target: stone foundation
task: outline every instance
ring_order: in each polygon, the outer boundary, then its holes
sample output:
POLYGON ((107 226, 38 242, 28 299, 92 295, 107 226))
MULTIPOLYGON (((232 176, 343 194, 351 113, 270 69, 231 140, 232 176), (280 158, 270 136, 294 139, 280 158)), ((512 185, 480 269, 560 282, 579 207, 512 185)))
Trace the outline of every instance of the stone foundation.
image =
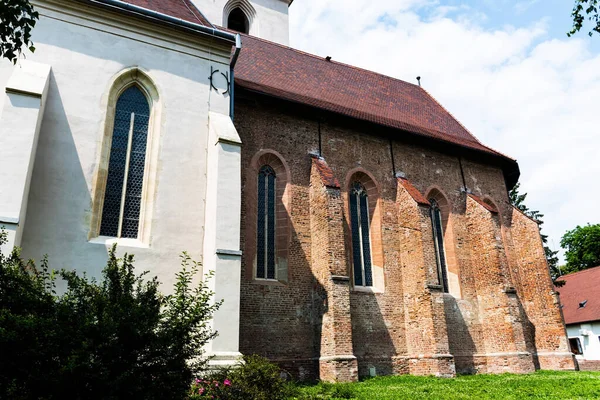
POLYGON ((577 363, 580 371, 600 371, 600 360, 577 360, 577 363))
POLYGON ((320 380, 334 382, 354 382, 358 380, 358 363, 356 357, 352 356, 347 356, 345 357, 336 357, 330 358, 324 357, 319 360, 319 370, 320 380))

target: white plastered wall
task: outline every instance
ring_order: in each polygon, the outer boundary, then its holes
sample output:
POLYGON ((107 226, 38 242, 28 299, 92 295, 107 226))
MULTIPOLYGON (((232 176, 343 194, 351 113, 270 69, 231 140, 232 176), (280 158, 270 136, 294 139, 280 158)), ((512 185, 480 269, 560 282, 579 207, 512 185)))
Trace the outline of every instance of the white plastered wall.
MULTIPOLYGON (((246 0, 257 13, 250 28, 250 34, 264 39, 285 45, 289 45, 289 13, 288 15, 289 0, 246 0)), ((223 11, 228 3, 235 0, 192 0, 196 6, 209 20, 212 23, 219 26, 226 26, 227 22, 227 16, 223 11)))
POLYGON ((207 232, 214 232, 214 235, 206 235, 204 249, 206 268, 214 272, 214 276, 209 282, 209 287, 215 294, 215 301, 224 301, 212 322, 214 329, 221 333, 214 339, 208 351, 215 356, 211 363, 216 366, 228 365, 237 361, 242 356, 239 352, 239 330, 233 327, 239 327, 240 307, 241 265, 240 237, 241 193, 241 141, 231 119, 223 114, 211 112, 209 116, 208 166, 206 206, 208 211, 205 222, 207 232))
POLYGON ((6 240, 2 245, 1 251, 5 254, 9 253, 13 247, 20 246, 26 218, 29 191, 39 134, 49 87, 50 65, 25 60, 21 60, 6 83, 3 98, 3 107, 0 118, 0 224, 6 229, 7 235, 6 240))
MULTIPOLYGON (((63 5, 71 2, 35 2, 41 16, 32 35, 37 51, 26 58, 52 66, 45 113, 42 122, 34 165, 22 243, 24 257, 39 260, 47 253, 52 269, 73 269, 98 277, 107 260, 108 244, 89 242, 94 176, 97 172, 100 147, 107 108, 106 100, 112 78, 126 67, 139 66, 153 80, 161 96, 162 111, 159 130, 160 138, 157 180, 150 241, 148 246, 119 246, 119 253, 134 253, 139 270, 149 270, 151 276, 158 276, 166 292, 170 291, 180 264, 178 255, 185 250, 196 260, 202 259, 204 232, 207 145, 209 111, 229 115, 229 97, 221 93, 226 86, 224 82, 216 82, 219 92, 209 90, 210 67, 227 71, 231 46, 201 40, 191 35, 175 32, 150 30, 147 24, 129 27, 125 17, 115 14, 105 15, 96 8, 90 9, 78 2, 72 10, 63 5)), ((0 64, 0 87, 4 87, 15 66, 3 60, 0 64)))
POLYGON ((600 360, 600 321, 594 321, 596 322, 568 325, 567 328, 568 339, 579 338, 583 352, 583 355, 577 355, 576 358, 582 360, 600 360))

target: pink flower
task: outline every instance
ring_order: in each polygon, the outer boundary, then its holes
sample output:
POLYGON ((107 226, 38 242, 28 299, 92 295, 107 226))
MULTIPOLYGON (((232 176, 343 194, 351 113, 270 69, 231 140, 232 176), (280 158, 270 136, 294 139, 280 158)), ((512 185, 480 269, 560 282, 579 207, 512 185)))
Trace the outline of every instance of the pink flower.
POLYGON ((224 384, 226 386, 231 386, 231 381, 227 379, 225 379, 224 384))
POLYGON ((205 390, 202 386, 199 390, 199 394, 203 394, 203 393, 205 390))

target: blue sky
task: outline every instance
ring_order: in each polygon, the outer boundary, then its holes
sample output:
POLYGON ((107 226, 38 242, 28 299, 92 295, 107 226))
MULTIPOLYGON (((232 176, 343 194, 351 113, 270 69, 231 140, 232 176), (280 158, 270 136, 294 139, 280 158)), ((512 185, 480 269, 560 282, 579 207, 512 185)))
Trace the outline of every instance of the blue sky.
MULTIPOLYGON (((547 21, 547 36, 560 39, 566 38, 566 32, 570 31, 572 25, 571 14, 574 2, 569 0, 530 0, 514 1, 500 0, 468 1, 451 0, 438 2, 441 6, 466 7, 482 12, 487 17, 481 21, 482 26, 491 29, 497 29, 506 26, 525 26, 538 21, 547 21)), ((578 34, 574 37, 585 39, 596 51, 600 51, 600 37, 588 38, 587 31, 578 34)))
POLYGON ((526 205, 545 214, 544 232, 550 236, 550 246, 558 250, 560 239, 566 231, 587 223, 600 223, 600 210, 592 199, 600 198, 600 130, 596 121, 600 100, 600 34, 590 38, 585 31, 570 39, 565 35, 571 26, 572 1, 544 0, 487 0, 481 1, 437 0, 295 0, 290 9, 291 45, 299 49, 412 82, 420 74, 424 87, 479 139, 488 145, 517 159, 521 169, 521 188, 529 194, 526 205))

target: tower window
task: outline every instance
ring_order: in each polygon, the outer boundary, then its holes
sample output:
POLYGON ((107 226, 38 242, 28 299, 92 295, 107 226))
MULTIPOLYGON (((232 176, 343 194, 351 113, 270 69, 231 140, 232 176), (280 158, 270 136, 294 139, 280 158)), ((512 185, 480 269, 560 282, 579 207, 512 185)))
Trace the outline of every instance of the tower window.
POLYGON ((229 29, 243 33, 249 33, 249 21, 247 17, 243 11, 239 8, 235 8, 230 12, 227 25, 229 29))
POLYGON ((449 286, 448 281, 446 260, 444 248, 444 241, 442 219, 442 214, 439 206, 436 200, 430 198, 431 210, 431 216, 436 257, 436 261, 438 272, 438 280, 445 293, 449 293, 449 286))
POLYGON ((150 110, 148 101, 140 89, 134 85, 124 91, 117 100, 106 185, 100 229, 100 235, 113 237, 134 238, 138 237, 141 203, 146 156, 146 150, 150 110))
POLYGON ((276 175, 274 170, 270 166, 266 165, 260 169, 258 177, 258 202, 257 225, 257 279, 276 279, 275 266, 275 255, 276 251, 275 244, 276 190, 276 175))
POLYGON ((365 286, 369 287, 373 286, 372 270, 371 247, 369 224, 368 196, 365 188, 360 182, 356 182, 352 185, 349 197, 351 220, 352 241, 354 276, 354 284, 357 286, 365 286))

